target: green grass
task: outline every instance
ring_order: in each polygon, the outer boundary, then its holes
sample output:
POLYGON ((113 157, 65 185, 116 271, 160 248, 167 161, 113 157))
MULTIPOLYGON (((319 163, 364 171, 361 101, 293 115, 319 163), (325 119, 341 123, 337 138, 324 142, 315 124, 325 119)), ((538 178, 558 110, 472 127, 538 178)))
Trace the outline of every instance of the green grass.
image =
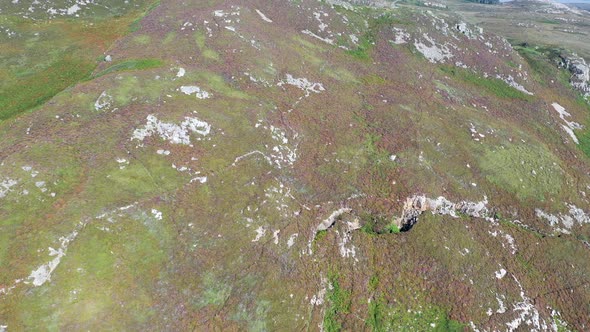
POLYGON ((157 239, 149 233, 141 221, 134 218, 126 217, 119 225, 107 225, 118 230, 113 232, 104 232, 94 227, 87 227, 69 247, 67 253, 53 275, 51 284, 32 290, 28 296, 24 297, 18 307, 16 314, 24 329, 38 329, 39 323, 51 330, 67 330, 69 326, 78 326, 88 330, 128 330, 130 325, 145 323, 148 318, 154 314, 152 307, 156 298, 147 285, 157 279, 166 256, 157 239), (120 311, 121 305, 117 298, 126 297, 125 311, 120 311), (109 320, 96 318, 110 316, 109 320), (77 293, 73 297, 74 289, 77 293))
MULTIPOLYGON (((0 48, 7 52, 0 59, 0 121, 8 119, 28 110, 33 110, 64 90, 81 81, 88 79, 97 65, 96 60, 114 41, 128 32, 130 23, 138 14, 137 9, 126 13, 118 11, 113 18, 107 9, 103 14, 108 15, 108 19, 99 16, 73 19, 55 19, 42 22, 8 17, 7 20, 23 35, 8 42, 0 41, 0 48)), ((141 20, 142 15, 137 20, 141 20)))
POLYGON ((387 84, 387 80, 380 76, 375 74, 369 74, 371 75, 366 75, 361 78, 361 80, 364 84, 369 85, 382 85, 387 84))
POLYGON ((109 164, 106 168, 95 171, 101 173, 102 177, 93 178, 89 181, 87 189, 92 196, 93 201, 99 206, 108 206, 122 202, 131 202, 139 200, 144 197, 172 190, 181 183, 183 179, 181 175, 168 164, 165 160, 151 156, 147 156, 132 160, 126 168, 121 169, 114 163, 109 164))
POLYGON ((358 59, 362 60, 367 61, 371 59, 370 53, 377 39, 377 35, 382 28, 390 25, 399 21, 391 13, 385 13, 376 18, 371 18, 369 21, 369 27, 365 34, 360 37, 358 45, 356 49, 346 51, 348 54, 358 59))
POLYGON ((554 325, 557 327, 557 332, 567 332, 572 331, 569 327, 567 323, 562 320, 558 317, 553 317, 553 321, 554 325))
POLYGON ((401 232, 401 230, 396 224, 392 222, 391 224, 387 226, 387 229, 389 232, 390 233, 396 234, 401 232))
POLYGON ((392 189, 389 184, 390 182, 389 178, 392 172, 396 167, 397 164, 389 160, 391 153, 381 146, 381 141, 383 137, 381 134, 372 133, 368 133, 365 138, 364 145, 364 150, 367 160, 366 170, 368 171, 373 179, 372 185, 374 190, 380 193, 381 196, 388 196, 392 189))
POLYGON ((441 71, 455 79, 457 79, 469 85, 477 88, 497 97, 505 99, 517 99, 526 101, 530 101, 534 98, 512 87, 502 80, 495 78, 485 78, 468 70, 450 66, 441 66, 441 71))
POLYGON ((377 274, 373 274, 369 280, 368 285, 368 290, 372 292, 376 290, 380 280, 379 281, 379 277, 377 274))
POLYGON ((579 146, 579 147, 583 152, 586 156, 590 158, 590 130, 586 129, 582 134, 578 134, 579 146))
POLYGON ((322 230, 317 232, 314 238, 314 243, 323 240, 327 235, 327 230, 322 230))
POLYGON ((167 45, 168 45, 175 40, 176 36, 176 32, 172 31, 172 32, 167 33, 164 39, 163 38, 162 44, 167 45))
POLYGON ((141 27, 140 23, 143 18, 160 5, 160 0, 156 0, 158 1, 153 2, 140 16, 130 24, 129 28, 129 32, 134 32, 138 31, 141 27))
POLYGON ((373 225, 369 223, 365 223, 360 229, 363 233, 370 235, 377 235, 380 234, 376 232, 373 225))
POLYGON ((134 42, 138 44, 143 45, 145 46, 150 44, 151 40, 151 37, 148 35, 143 34, 145 35, 138 35, 133 38, 134 42))
POLYGON ((342 289, 339 283, 339 275, 332 271, 328 276, 329 283, 332 287, 328 289, 326 296, 326 309, 323 321, 323 327, 325 331, 331 332, 342 331, 342 326, 343 316, 350 312, 351 298, 351 292, 347 290, 342 289))
POLYGON ((394 310, 389 317, 390 323, 390 327, 395 331, 444 331, 448 332, 455 331, 464 331, 464 325, 457 321, 449 318, 445 311, 438 307, 434 306, 430 306, 427 308, 422 309, 419 311, 409 311, 404 309, 398 310, 394 310))
POLYGON ((203 278, 202 285, 204 289, 200 298, 196 299, 194 304, 196 308, 202 308, 206 306, 210 306, 219 307, 228 299, 231 294, 232 287, 215 277, 215 275, 208 271, 203 278))
POLYGON ((378 235, 382 233, 380 228, 381 228, 384 222, 384 217, 374 215, 370 213, 362 213, 360 217, 362 222, 362 226, 360 230, 365 233, 371 235, 378 235))
POLYGON ((567 70, 559 70, 555 64, 560 60, 561 49, 556 47, 550 47, 530 46, 530 45, 522 43, 513 47, 527 62, 532 69, 538 81, 542 84, 547 85, 547 77, 555 77, 565 86, 569 86, 569 74, 567 70))
POLYGON ((562 23, 560 21, 544 18, 541 19, 536 22, 545 24, 558 25, 562 23))
POLYGON ((125 71, 142 70, 161 67, 164 63, 158 59, 131 59, 129 60, 125 60, 113 65, 102 71, 96 74, 93 78, 97 78, 114 72, 125 71))
POLYGON ((396 234, 401 232, 400 228, 396 225, 394 220, 391 220, 388 224, 388 218, 381 216, 376 216, 369 213, 365 213, 361 215, 361 218, 363 225, 360 230, 365 233, 371 235, 392 234, 396 234))
MULTIPOLYGON (((383 299, 372 299, 368 307, 368 316, 365 323, 372 331, 377 332, 385 331, 383 321, 384 323, 384 308, 383 299)), ((376 291, 380 281, 378 275, 374 273, 369 280, 367 287, 368 291, 372 293, 376 291)))
POLYGON ((219 54, 212 49, 206 46, 206 36, 204 31, 200 30, 199 30, 194 33, 194 38, 196 43, 204 58, 216 61, 218 61, 220 58, 219 54))
POLYGON ((564 178, 564 174, 561 168, 559 159, 554 155, 546 147, 539 145, 510 144, 503 147, 498 147, 488 150, 480 161, 479 165, 487 179, 503 189, 516 194, 520 199, 533 198, 543 200, 549 197, 554 197, 560 192, 564 178), (533 169, 536 174, 532 174, 533 169))
POLYGON ((368 306, 368 314, 364 324, 373 332, 392 331, 398 331, 402 332, 409 331, 420 331, 457 332, 464 331, 464 324, 450 318, 446 311, 436 305, 428 304, 419 310, 410 310, 404 306, 392 306, 385 303, 384 298, 371 301, 368 306))
POLYGON ((576 102, 579 105, 587 111, 587 116, 588 120, 586 121, 586 125, 584 131, 575 133, 579 141, 579 147, 583 152, 586 156, 590 158, 590 100, 584 99, 583 97, 579 97, 576 102))
POLYGON ((243 99, 249 99, 253 98, 244 92, 237 89, 231 86, 222 76, 210 72, 200 71, 196 76, 202 80, 206 80, 208 86, 214 91, 230 98, 243 99))
POLYGON ((41 105, 54 96, 75 83, 89 76, 94 67, 93 63, 71 57, 66 57, 55 62, 45 69, 33 75, 18 80, 17 84, 10 85, 0 92, 0 120, 5 120, 25 111, 41 105))
POLYGON ((373 39, 370 34, 365 36, 364 36, 360 39, 359 44, 356 49, 350 50, 349 49, 346 53, 358 59, 363 60, 367 60, 371 59, 369 53, 373 45, 373 39))
POLYGON ((366 320, 366 324, 370 329, 371 331, 376 332, 381 332, 386 331, 384 324, 385 317, 384 312, 384 305, 381 300, 374 300, 369 303, 368 310, 368 317, 366 320))

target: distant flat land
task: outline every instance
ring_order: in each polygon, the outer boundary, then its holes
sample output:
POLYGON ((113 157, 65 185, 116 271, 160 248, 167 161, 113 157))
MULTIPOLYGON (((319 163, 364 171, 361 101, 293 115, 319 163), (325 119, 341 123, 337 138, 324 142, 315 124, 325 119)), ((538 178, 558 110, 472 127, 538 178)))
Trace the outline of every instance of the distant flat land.
POLYGON ((575 7, 579 9, 590 11, 590 2, 584 2, 582 3, 568 3, 569 6, 575 7))
MULTIPOLYGON (((574 50, 583 57, 590 58, 590 45, 587 41, 590 35, 590 14, 581 14, 560 10, 562 13, 555 13, 556 9, 549 4, 543 4, 531 1, 515 1, 499 5, 467 4, 463 2, 449 2, 449 8, 456 11, 471 23, 476 24, 488 30, 506 37, 513 43, 526 42, 530 44, 540 44, 554 46, 574 50)), ((582 6, 589 6, 585 2, 582 6)))

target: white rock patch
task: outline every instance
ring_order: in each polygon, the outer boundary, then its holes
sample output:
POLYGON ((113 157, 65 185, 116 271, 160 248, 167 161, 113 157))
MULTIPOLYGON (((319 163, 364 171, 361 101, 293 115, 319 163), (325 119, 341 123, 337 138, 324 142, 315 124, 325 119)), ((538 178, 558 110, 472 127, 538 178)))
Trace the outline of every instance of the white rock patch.
POLYGON ((291 85, 297 87, 302 90, 306 92, 306 97, 313 93, 320 93, 325 90, 321 83, 315 83, 311 82, 306 78, 295 78, 290 74, 286 74, 286 80, 282 81, 277 84, 278 86, 282 86, 285 84, 291 85))
POLYGON ((528 95, 534 95, 533 93, 529 91, 520 84, 515 81, 514 77, 510 75, 507 77, 503 77, 499 75, 496 75, 496 79, 497 78, 503 81, 512 87, 528 95))
POLYGON ((560 213, 557 215, 549 214, 545 212, 540 209, 535 210, 537 217, 544 219, 548 221, 550 226, 554 228, 555 231, 566 234, 570 234, 573 227, 577 224, 581 226, 585 224, 590 224, 590 214, 572 204, 565 204, 569 209, 569 214, 564 214, 560 213))
POLYGON ((499 269, 501 270, 495 272, 495 276, 497 279, 501 279, 505 276, 507 272, 506 270, 502 268, 503 269, 499 269))
POLYGON ((506 308, 504 303, 501 298, 497 295, 496 294, 496 299, 498 303, 499 308, 495 312, 501 314, 506 312, 507 308, 506 308))
POLYGON ((35 186, 41 190, 41 192, 46 192, 47 190, 46 186, 46 182, 44 181, 37 181, 36 183, 35 181, 35 186))
POLYGON ((429 36, 425 33, 423 37, 430 46, 419 40, 415 40, 414 45, 419 52, 421 53, 432 63, 444 62, 444 61, 453 57, 453 55, 446 44, 442 45, 438 44, 429 36))
POLYGON ((153 217, 157 220, 162 220, 163 218, 162 212, 156 209, 152 209, 151 212, 153 217))
POLYGON ((295 242, 295 240, 298 236, 298 233, 295 233, 291 235, 290 236, 287 242, 287 245, 289 248, 293 246, 295 242))
POLYGON ((78 231, 75 231, 65 237, 61 237, 59 240, 60 242, 60 246, 58 249, 48 248, 50 256, 55 256, 51 261, 47 263, 42 265, 35 270, 32 271, 28 278, 26 282, 30 282, 36 287, 43 285, 45 283, 51 279, 51 275, 56 268, 59 264, 61 260, 66 254, 69 243, 73 241, 76 237, 78 235, 78 231))
POLYGON ((100 94, 100 95, 95 102, 94 107, 96 111, 100 111, 104 109, 107 109, 111 107, 113 102, 113 98, 104 91, 100 94))
POLYGON ((4 198, 11 190, 11 187, 15 186, 18 182, 16 180, 7 178, 0 181, 0 198, 4 198))
POLYGON ((517 313, 518 317, 506 324, 508 327, 508 331, 512 332, 523 328, 530 331, 547 330, 548 326, 544 319, 542 319, 538 310, 531 299, 527 297, 522 286, 515 276, 513 274, 513 278, 519 287, 520 289, 520 296, 522 301, 513 304, 513 312, 517 313))
POLYGON ((198 176, 190 180, 190 183, 192 183, 196 181, 202 184, 206 183, 208 179, 206 176, 198 176))
POLYGON ((323 304, 324 302, 324 298, 327 291, 328 284, 328 280, 327 279, 322 277, 321 280, 320 291, 319 289, 318 293, 313 295, 309 303, 313 306, 318 306, 323 304))
POLYGON ((578 123, 572 121, 568 121, 566 118, 572 117, 570 113, 566 111, 564 107, 557 103, 552 103, 552 106, 559 115, 561 120, 562 120, 566 123, 562 127, 566 132, 572 139, 575 144, 580 144, 578 139, 573 131, 575 129, 583 129, 583 126, 578 123))
POLYGON ((116 162, 119 164, 119 168, 124 170, 129 163, 129 161, 127 159, 123 158, 116 158, 116 162))
POLYGON ((274 22, 259 10, 257 9, 254 11, 256 11, 259 16, 260 16, 262 20, 269 23, 273 23, 274 22))
POLYGON ((404 30, 400 28, 393 28, 393 29, 395 32, 395 38, 392 42, 397 45, 404 44, 408 43, 408 42, 410 39, 410 34, 408 33, 404 30))
POLYGON ((289 144, 289 140, 285 132, 279 128, 271 125, 270 128, 273 140, 278 144, 272 147, 272 151, 268 154, 274 165, 280 169, 284 166, 293 166, 297 158, 297 147, 291 147, 289 144))
POLYGON ((74 4, 74 5, 70 7, 67 9, 67 13, 68 15, 72 15, 76 13, 80 10, 81 10, 80 6, 77 5, 79 4, 74 4))
POLYGON ((211 98, 211 94, 197 86, 181 86, 180 89, 181 92, 187 95, 193 95, 193 94, 199 99, 206 99, 211 98))
POLYGON ((266 229, 263 227, 261 226, 255 230, 257 234, 255 238, 255 239, 252 240, 252 242, 258 242, 266 233, 266 229))
POLYGON ((340 209, 333 211, 331 215, 327 218, 324 220, 317 226, 316 231, 321 231, 326 230, 332 226, 336 221, 339 217, 346 213, 349 213, 353 210, 349 208, 340 208, 340 209))
POLYGON ((301 32, 312 37, 322 41, 328 44, 333 45, 335 44, 333 39, 327 38, 322 37, 308 30, 302 30, 301 32))
POLYGON ((161 121, 154 115, 148 115, 146 124, 143 128, 139 128, 135 130, 131 139, 142 141, 146 138, 156 134, 161 138, 168 141, 173 144, 179 144, 188 145, 191 143, 190 134, 193 133, 203 136, 208 136, 211 130, 211 126, 206 122, 194 117, 185 117, 185 120, 179 124, 169 123, 161 121))
POLYGON ((339 236, 341 237, 339 243, 338 243, 341 256, 341 257, 346 258, 354 258, 357 262, 356 255, 356 248, 355 246, 351 244, 348 247, 347 245, 352 239, 352 235, 350 231, 345 231, 340 234, 340 232, 336 231, 339 236))
POLYGON ((186 71, 184 68, 180 67, 179 69, 178 67, 178 73, 177 71, 176 77, 179 78, 183 77, 185 75, 186 71))

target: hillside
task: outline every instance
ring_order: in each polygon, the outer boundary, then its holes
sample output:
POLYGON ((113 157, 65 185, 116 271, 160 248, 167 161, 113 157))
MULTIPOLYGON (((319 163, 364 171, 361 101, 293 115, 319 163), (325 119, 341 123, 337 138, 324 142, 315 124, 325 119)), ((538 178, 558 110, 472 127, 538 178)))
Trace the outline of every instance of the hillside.
POLYGON ((42 330, 267 331, 564 331, 590 330, 590 109, 588 77, 590 14, 547 2, 517 1, 509 4, 489 5, 460 2, 297 0, 164 0, 160 2, 108 0, 22 0, 0 3, 0 327, 0 331, 42 330))

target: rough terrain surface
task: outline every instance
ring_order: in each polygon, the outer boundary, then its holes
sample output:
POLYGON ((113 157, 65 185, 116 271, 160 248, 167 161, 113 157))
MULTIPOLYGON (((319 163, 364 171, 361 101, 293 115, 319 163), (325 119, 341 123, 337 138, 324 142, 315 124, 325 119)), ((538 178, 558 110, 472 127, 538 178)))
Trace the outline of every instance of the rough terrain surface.
POLYGON ((417 1, 201 0, 124 1, 118 0, 19 0, 0 2, 0 331, 42 330, 265 331, 590 331, 590 194, 589 13, 546 2, 517 1, 499 5, 417 1))

